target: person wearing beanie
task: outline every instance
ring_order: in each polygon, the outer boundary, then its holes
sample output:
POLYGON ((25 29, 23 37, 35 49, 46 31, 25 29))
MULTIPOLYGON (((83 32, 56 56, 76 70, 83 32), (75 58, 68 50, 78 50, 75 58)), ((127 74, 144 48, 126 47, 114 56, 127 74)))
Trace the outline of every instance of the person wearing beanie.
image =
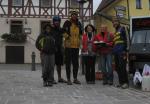
MULTIPOLYGON (((65 81, 61 76, 61 67, 63 64, 63 53, 64 55, 63 48, 63 29, 60 27, 61 19, 59 16, 54 16, 53 19, 53 32, 52 30, 55 40, 56 46, 55 59, 55 63, 57 71, 58 77, 58 82, 61 83, 66 83, 66 79, 65 81)), ((55 80, 54 81, 55 83, 55 80)))
POLYGON ((126 58, 127 46, 127 38, 126 34, 125 27, 121 26, 118 17, 113 17, 112 19, 113 27, 114 27, 116 31, 115 30, 113 42, 114 44, 113 51, 115 62, 115 70, 117 71, 119 79, 119 85, 120 83, 119 87, 120 86, 124 89, 128 88, 128 77, 126 67, 126 63, 127 59, 126 61, 127 56, 126 58))
POLYGON ((71 78, 71 63, 73 66, 73 76, 74 80, 73 83, 77 84, 81 84, 80 82, 77 78, 79 65, 79 53, 80 41, 82 33, 82 28, 81 24, 78 19, 78 11, 74 10, 70 11, 71 16, 70 20, 66 20, 63 26, 64 32, 65 30, 64 39, 65 55, 65 64, 66 68, 67 82, 68 85, 72 85, 71 78))

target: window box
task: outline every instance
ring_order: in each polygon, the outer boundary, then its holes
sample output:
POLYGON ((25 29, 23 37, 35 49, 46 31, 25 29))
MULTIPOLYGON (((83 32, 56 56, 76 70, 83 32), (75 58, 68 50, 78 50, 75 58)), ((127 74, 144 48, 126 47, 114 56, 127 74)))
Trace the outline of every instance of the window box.
POLYGON ((2 35, 1 38, 5 40, 7 42, 21 43, 26 41, 27 37, 27 35, 25 34, 19 34, 21 33, 17 34, 12 34, 6 33, 2 35))

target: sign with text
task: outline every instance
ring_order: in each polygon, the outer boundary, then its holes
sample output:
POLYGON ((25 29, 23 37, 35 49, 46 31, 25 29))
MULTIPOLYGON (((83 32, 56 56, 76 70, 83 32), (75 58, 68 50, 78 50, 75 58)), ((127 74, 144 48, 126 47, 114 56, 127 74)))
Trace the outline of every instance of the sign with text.
POLYGON ((132 28, 133 30, 144 29, 150 29, 150 17, 146 17, 148 18, 136 18, 134 19, 133 17, 132 22, 132 28))

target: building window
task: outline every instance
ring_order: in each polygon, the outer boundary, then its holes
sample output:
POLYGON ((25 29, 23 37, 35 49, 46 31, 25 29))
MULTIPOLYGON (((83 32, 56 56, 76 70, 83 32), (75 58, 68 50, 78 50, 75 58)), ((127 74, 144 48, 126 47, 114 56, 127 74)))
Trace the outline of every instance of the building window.
POLYGON ((12 5, 15 6, 22 6, 22 0, 12 0, 12 5))
POLYGON ((79 8, 79 4, 77 0, 70 0, 70 7, 73 8, 79 8))
POLYGON ((149 1, 149 10, 150 8, 150 0, 149 1))
POLYGON ((10 32, 13 34, 22 34, 23 32, 23 21, 12 20, 11 23, 11 28, 10 32))
POLYGON ((142 7, 141 0, 136 0, 136 9, 141 9, 142 7))
POLYGON ((52 3, 52 0, 41 0, 41 7, 50 7, 52 3))

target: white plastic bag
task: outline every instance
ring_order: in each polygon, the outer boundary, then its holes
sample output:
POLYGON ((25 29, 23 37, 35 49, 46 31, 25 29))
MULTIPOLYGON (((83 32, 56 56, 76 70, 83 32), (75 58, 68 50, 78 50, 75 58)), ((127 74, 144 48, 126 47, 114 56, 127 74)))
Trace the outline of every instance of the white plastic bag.
POLYGON ((144 76, 150 76, 150 66, 146 64, 145 63, 142 74, 144 76))
POLYGON ((142 77, 139 71, 137 70, 134 75, 133 81, 135 86, 136 84, 137 86, 137 84, 142 82, 142 77))

